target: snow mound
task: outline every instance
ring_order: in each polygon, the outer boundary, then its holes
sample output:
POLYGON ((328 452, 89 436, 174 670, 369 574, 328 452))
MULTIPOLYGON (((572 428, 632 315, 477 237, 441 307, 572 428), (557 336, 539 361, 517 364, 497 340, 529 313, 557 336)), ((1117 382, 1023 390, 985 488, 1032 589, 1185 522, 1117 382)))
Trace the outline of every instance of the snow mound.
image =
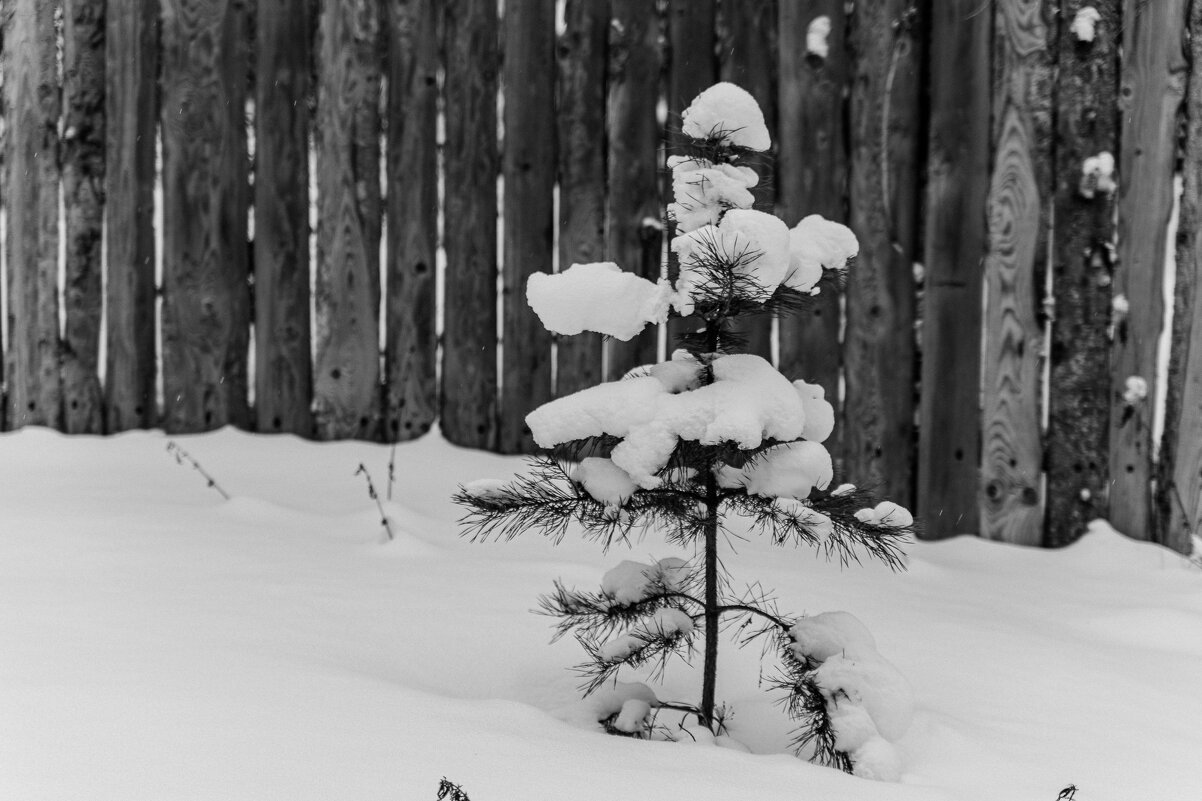
POLYGON ((576 264, 557 274, 535 273, 527 281, 527 301, 547 330, 564 335, 572 335, 592 331, 626 341, 639 334, 648 323, 662 323, 667 320, 672 298, 672 289, 666 281, 656 283, 622 270, 612 262, 576 264))
POLYGON ((789 232, 789 268, 783 280, 786 286, 803 293, 812 292, 822 276, 823 270, 839 270, 844 268, 848 260, 859 252, 859 243, 854 233, 842 224, 827 220, 816 214, 804 218, 789 232))
POLYGON ((682 113, 682 133, 696 140, 716 140, 722 144, 761 152, 768 150, 771 145, 771 139, 761 110, 754 98, 745 90, 730 82, 719 82, 702 91, 682 113))

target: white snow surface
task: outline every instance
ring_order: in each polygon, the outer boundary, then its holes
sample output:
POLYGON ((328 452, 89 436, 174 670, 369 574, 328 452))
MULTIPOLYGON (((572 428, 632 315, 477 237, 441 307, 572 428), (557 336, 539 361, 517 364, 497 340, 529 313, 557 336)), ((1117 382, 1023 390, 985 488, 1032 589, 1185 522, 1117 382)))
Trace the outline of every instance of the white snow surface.
POLYGON ((848 227, 815 214, 803 218, 790 232, 789 250, 790 254, 789 266, 783 281, 789 287, 799 292, 811 292, 822 276, 823 270, 843 270, 848 260, 858 254, 859 244, 855 235, 848 227))
MULTIPOLYGON (((398 536, 387 542, 356 465, 386 477, 389 448, 362 442, 318 443, 227 431, 176 438, 235 497, 226 502, 194 471, 171 460, 160 432, 133 432, 105 439, 28 429, 0 437, 0 798, 29 801, 425 799, 445 775, 480 801, 665 799, 786 801, 800 796, 848 801, 1049 801, 1072 782, 1081 801, 1202 798, 1202 694, 1195 692, 1202 649, 1202 571, 1163 548, 1126 539, 1101 523, 1074 546, 1054 551, 1027 549, 966 537, 909 546, 909 571, 898 575, 877 564, 842 569, 803 549, 777 548, 730 521, 742 541, 722 555, 736 585, 757 580, 773 591, 784 613, 845 609, 871 627, 879 649, 913 686, 914 722, 896 744, 898 783, 868 781, 787 756, 791 724, 759 685, 759 647, 738 650, 724 637, 717 690, 733 711, 729 734, 752 754, 691 741, 657 743, 605 736, 596 725, 632 698, 696 701, 700 668, 670 663, 662 685, 632 672, 581 701, 570 669, 583 655, 570 637, 550 645, 550 620, 529 611, 555 578, 587 589, 624 556, 693 557, 650 533, 628 553, 572 537, 555 547, 535 534, 506 543, 473 544, 460 538, 453 492, 479 475, 508 477, 524 469, 524 460, 457 449, 434 435, 397 447, 397 483, 385 507, 398 536)), ((684 716, 660 708, 658 722, 674 727, 684 716)))
MULTIPOLYGON (((643 488, 655 488, 663 482, 654 474, 666 465, 679 438, 710 444, 733 440, 742 448, 757 448, 765 438, 795 440, 805 429, 805 410, 797 389, 761 356, 738 354, 718 357, 713 362, 714 383, 681 392, 679 374, 659 372, 601 384, 544 404, 525 417, 537 445, 547 448, 573 440, 605 434, 623 438, 611 453, 611 460, 643 488)), ((694 364, 682 356, 677 361, 694 364)))
POLYGON ((771 147, 771 141, 762 112, 752 95, 742 88, 730 82, 720 82, 709 87, 701 92, 682 113, 682 131, 685 135, 698 140, 717 139, 725 144, 755 151, 766 151, 771 147))
POLYGON ((631 497, 638 488, 628 474, 609 459, 598 457, 587 457, 581 461, 571 474, 572 480, 580 484, 586 493, 609 508, 619 508, 631 497))
POLYGON ((724 211, 734 208, 749 209, 754 203, 754 195, 748 190, 758 184, 759 178, 753 169, 729 164, 715 164, 706 159, 672 155, 667 161, 673 175, 673 202, 668 204, 667 212, 680 232, 689 232, 706 225, 713 225, 718 223, 724 211))
POLYGON ((597 262, 573 265, 557 274, 533 273, 527 281, 527 301, 547 330, 564 335, 573 335, 592 330, 626 342, 642 331, 648 323, 663 323, 667 318, 673 294, 669 284, 665 281, 654 283, 633 273, 625 272, 613 262, 597 262))
POLYGON ((775 446, 766 450, 761 456, 742 468, 724 467, 719 474, 719 481, 722 486, 729 487, 744 486, 749 494, 759 495, 764 497, 806 499, 814 488, 825 489, 833 478, 833 464, 829 452, 819 442, 799 441, 775 446))

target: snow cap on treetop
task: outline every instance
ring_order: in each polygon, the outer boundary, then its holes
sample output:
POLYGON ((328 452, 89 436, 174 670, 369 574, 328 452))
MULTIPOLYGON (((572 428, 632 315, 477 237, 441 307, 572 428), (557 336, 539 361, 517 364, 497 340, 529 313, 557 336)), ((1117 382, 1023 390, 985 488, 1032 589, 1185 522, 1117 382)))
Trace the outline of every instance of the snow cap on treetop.
POLYGON ((747 91, 730 82, 719 82, 702 91, 682 113, 682 133, 696 140, 717 140, 722 144, 761 152, 769 149, 771 141, 762 112, 755 100, 747 91))

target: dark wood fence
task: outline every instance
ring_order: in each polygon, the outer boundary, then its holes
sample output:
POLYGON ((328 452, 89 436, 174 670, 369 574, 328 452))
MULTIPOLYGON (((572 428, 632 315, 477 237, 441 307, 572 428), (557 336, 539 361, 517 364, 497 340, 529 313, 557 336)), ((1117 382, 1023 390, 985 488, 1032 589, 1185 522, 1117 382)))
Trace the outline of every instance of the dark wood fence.
POLYGON ((810 212, 849 222, 863 244, 842 301, 828 292, 801 318, 748 329, 752 350, 774 357, 786 375, 819 381, 841 408, 833 449, 847 475, 917 506, 930 538, 969 532, 1018 544, 1070 543, 1094 516, 1108 516, 1120 529, 1185 550, 1202 514, 1202 200, 1202 3, 1083 0, 878 0, 850 5, 831 0, 506 0, 285 0, 3 0, 5 288, 4 427, 38 424, 88 434, 156 425, 177 433, 228 425, 321 438, 412 439, 439 425, 453 443, 511 453, 531 447, 522 417, 535 405, 664 355, 654 331, 626 344, 585 336, 554 342, 523 302, 526 276, 578 261, 614 260, 630 271, 657 276, 666 237, 664 161, 682 108, 714 79, 733 80, 755 94, 778 141, 761 162, 757 202, 793 224, 810 212), (1175 295, 1164 304, 1165 268, 1175 264, 1175 295), (1174 230, 1175 174, 1184 188, 1174 230))

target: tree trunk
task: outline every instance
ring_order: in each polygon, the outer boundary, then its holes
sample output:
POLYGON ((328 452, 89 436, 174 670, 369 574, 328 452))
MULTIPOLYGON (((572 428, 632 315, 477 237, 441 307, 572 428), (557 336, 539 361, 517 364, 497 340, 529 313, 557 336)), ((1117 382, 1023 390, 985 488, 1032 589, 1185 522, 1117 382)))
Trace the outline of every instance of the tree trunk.
POLYGON ((162 0, 163 49, 162 96, 164 251, 162 329, 162 356, 165 398, 164 425, 168 432, 192 432, 248 423, 247 378, 249 315, 247 220, 248 191, 245 117, 246 81, 246 9, 236 0, 216 3, 198 0, 162 0))
POLYGON ((8 351, 5 363, 8 394, 8 426, 14 428, 36 424, 61 428, 63 419, 58 306, 59 138, 60 99, 56 72, 55 3, 44 0, 10 0, 5 35, 4 92, 7 115, 7 149, 6 158, 8 351))
MULTIPOLYGON (((1113 193, 1083 182, 1082 165, 1088 157, 1117 152, 1117 87, 1119 38, 1121 34, 1120 0, 1093 3, 1100 16, 1093 42, 1082 42, 1066 29, 1060 36, 1056 112, 1057 119, 1054 274, 1052 284, 1054 296, 1050 351, 1049 417, 1046 447, 1047 485, 1044 545, 1066 546, 1080 536, 1091 519, 1107 515, 1109 410, 1113 255, 1115 238, 1113 193)), ((1073 20, 1080 4, 1079 0, 1060 0, 1060 19, 1073 20)))
POLYGON ((527 413, 551 399, 551 337, 526 301, 526 279, 534 272, 551 273, 553 267, 555 159, 555 0, 528 0, 506 6, 505 22, 504 94, 505 98, 503 299, 502 386, 498 444, 502 453, 532 453, 536 448, 524 420, 527 413))
POLYGON ((106 227, 105 240, 107 269, 106 294, 106 345, 105 410, 107 431, 113 433, 132 428, 153 426, 157 419, 155 395, 155 234, 153 222, 158 58, 158 3, 154 0, 110 4, 106 20, 106 119, 106 227))
POLYGON ((428 432, 437 416, 435 285, 438 204, 437 193, 438 158, 436 141, 438 48, 438 4, 432 0, 388 0, 388 85, 387 270, 388 281, 385 368, 385 438, 392 442, 412 439, 428 432))
POLYGON ((101 434, 104 418, 98 372, 102 295, 101 268, 105 170, 105 4, 83 0, 67 0, 64 10, 63 55, 64 111, 63 190, 66 215, 65 322, 62 370, 65 422, 67 432, 101 434))
MULTIPOLYGON (((606 169, 605 156, 606 43, 609 31, 609 0, 567 0, 565 11, 565 29, 559 44, 559 78, 557 104, 559 115, 559 270, 565 270, 575 263, 601 262, 605 254, 606 169)), ((595 385, 602 380, 602 340, 599 334, 587 332, 575 336, 558 338, 556 350, 557 368, 555 392, 559 397, 595 385)))

